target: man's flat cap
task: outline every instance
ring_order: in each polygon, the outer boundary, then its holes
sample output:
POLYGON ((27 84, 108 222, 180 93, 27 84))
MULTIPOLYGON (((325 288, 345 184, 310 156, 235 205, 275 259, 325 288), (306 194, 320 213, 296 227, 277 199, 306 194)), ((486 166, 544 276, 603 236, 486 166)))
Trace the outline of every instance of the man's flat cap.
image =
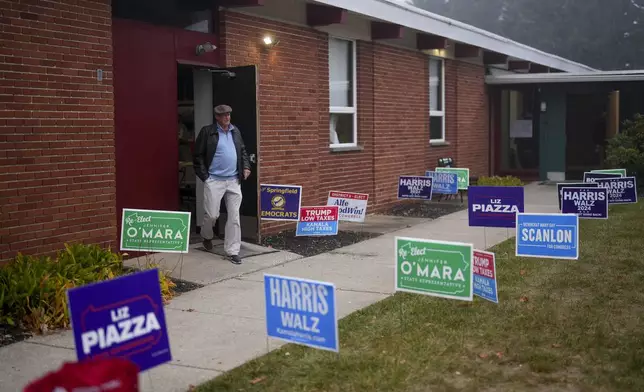
POLYGON ((232 112, 232 108, 230 106, 226 105, 219 105, 214 108, 214 112, 217 114, 223 114, 230 113, 232 112))

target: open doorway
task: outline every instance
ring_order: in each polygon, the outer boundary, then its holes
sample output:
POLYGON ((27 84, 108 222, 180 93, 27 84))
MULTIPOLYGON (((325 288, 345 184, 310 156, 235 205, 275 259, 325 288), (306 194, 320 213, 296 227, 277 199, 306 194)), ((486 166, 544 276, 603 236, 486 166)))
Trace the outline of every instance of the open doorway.
POLYGON ((607 93, 598 92, 586 94, 568 94, 566 106, 566 178, 573 179, 581 179, 585 171, 601 168, 603 163, 603 155, 606 137, 609 104, 609 97, 607 93))
MULTIPOLYGON (((258 125, 256 71, 255 66, 240 67, 225 69, 211 68, 179 64, 178 69, 178 102, 179 172, 179 189, 182 211, 188 211, 192 213, 191 243, 201 242, 200 232, 204 214, 203 201, 203 182, 196 177, 193 166, 194 143, 201 129, 214 122, 213 107, 224 104, 232 106, 231 123, 240 130, 251 162, 251 176, 241 184, 243 199, 240 207, 242 240, 249 242, 259 242, 258 213, 258 182, 257 163, 258 125)), ((214 234, 223 240, 227 214, 225 202, 222 198, 219 218, 215 224, 214 234)))

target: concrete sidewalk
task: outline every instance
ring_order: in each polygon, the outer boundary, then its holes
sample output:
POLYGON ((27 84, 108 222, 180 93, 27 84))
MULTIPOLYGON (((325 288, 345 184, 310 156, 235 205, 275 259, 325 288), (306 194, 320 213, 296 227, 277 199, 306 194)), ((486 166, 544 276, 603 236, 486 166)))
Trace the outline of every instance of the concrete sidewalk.
MULTIPOLYGON (((141 376, 142 391, 186 391, 190 385, 197 385, 282 345, 270 340, 268 348, 265 330, 263 274, 269 273, 334 282, 338 290, 337 304, 339 318, 394 294, 394 236, 402 236, 473 243, 477 249, 489 248, 514 235, 514 230, 469 227, 465 210, 390 233, 327 253, 308 258, 301 258, 285 251, 254 256, 255 261, 245 263, 242 270, 226 261, 214 263, 203 251, 204 260, 193 265, 200 267, 193 270, 184 265, 182 278, 187 280, 198 279, 206 286, 174 298, 166 309, 173 361, 141 376), (208 278, 207 270, 220 269, 219 278, 208 278)), ((0 370, 0 384, 3 390, 19 391, 28 381, 60 366, 64 360, 75 360, 71 330, 53 335, 29 339, 0 349, 0 357, 5 365, 0 370)), ((531 184, 526 187, 526 212, 558 213, 556 186, 531 184)))

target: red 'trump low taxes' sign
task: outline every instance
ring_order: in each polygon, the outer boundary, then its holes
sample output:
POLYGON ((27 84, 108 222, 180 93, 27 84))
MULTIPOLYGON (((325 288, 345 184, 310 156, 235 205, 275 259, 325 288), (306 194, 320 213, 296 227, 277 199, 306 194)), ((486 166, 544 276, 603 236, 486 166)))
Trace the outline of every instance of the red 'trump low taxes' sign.
POLYGON ((302 207, 300 210, 300 222, 320 222, 337 221, 339 217, 339 210, 338 206, 317 206, 313 207, 302 207))

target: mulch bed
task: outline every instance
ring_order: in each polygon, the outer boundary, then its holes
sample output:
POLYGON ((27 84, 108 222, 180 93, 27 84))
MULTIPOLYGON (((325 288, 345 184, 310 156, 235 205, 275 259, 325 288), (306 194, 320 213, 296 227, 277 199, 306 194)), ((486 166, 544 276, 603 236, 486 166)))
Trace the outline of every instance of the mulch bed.
POLYGON ((380 236, 380 233, 357 232, 351 231, 339 231, 336 236, 310 237, 305 236, 295 237, 295 230, 288 230, 275 235, 262 238, 262 245, 272 247, 276 249, 287 251, 306 257, 309 257, 328 252, 339 248, 357 243, 362 241, 380 236))
POLYGON ((33 335, 27 331, 20 328, 7 325, 0 325, 0 347, 6 346, 15 343, 25 340, 31 337, 33 335))
POLYGON ((442 216, 467 209, 467 201, 461 204, 460 199, 457 201, 452 200, 439 202, 435 201, 417 201, 419 202, 413 201, 400 203, 393 207, 383 215, 389 215, 407 217, 412 217, 436 219, 442 216))
POLYGON ((171 278, 171 280, 177 285, 173 289, 176 294, 177 295, 178 295, 192 291, 196 289, 204 287, 204 285, 175 278, 171 278))

